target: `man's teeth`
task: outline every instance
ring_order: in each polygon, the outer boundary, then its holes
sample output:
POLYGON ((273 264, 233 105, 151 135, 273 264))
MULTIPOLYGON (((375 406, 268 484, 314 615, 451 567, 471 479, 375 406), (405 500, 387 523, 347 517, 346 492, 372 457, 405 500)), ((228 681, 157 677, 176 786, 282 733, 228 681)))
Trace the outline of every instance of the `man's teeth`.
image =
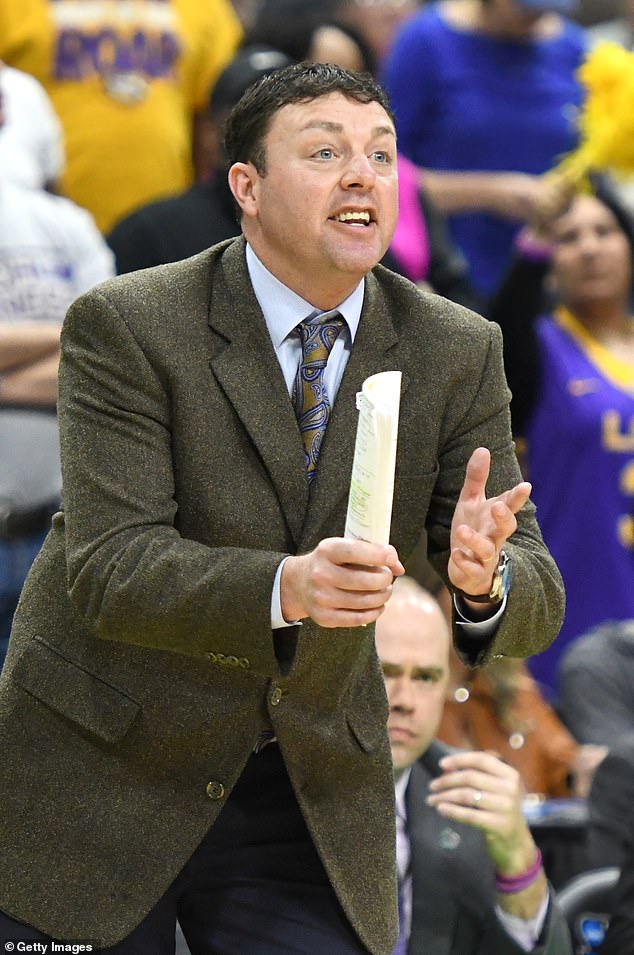
POLYGON ((348 212, 342 213, 334 217, 336 221, 345 222, 358 222, 366 224, 370 224, 370 216, 369 212, 365 211, 363 212, 348 212))

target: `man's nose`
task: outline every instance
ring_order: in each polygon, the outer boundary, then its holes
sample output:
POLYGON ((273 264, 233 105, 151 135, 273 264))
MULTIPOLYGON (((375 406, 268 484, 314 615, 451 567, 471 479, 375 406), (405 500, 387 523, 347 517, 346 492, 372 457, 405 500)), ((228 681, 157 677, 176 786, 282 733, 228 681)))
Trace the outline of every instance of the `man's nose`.
POLYGON ((390 689, 389 700, 391 708, 406 712, 411 712, 414 708, 414 688, 411 680, 404 677, 399 677, 392 681, 390 689))
POLYGON ((342 178, 342 184, 345 189, 369 189, 373 187, 376 179, 376 173, 368 157, 364 154, 360 154, 352 156, 345 169, 342 178))

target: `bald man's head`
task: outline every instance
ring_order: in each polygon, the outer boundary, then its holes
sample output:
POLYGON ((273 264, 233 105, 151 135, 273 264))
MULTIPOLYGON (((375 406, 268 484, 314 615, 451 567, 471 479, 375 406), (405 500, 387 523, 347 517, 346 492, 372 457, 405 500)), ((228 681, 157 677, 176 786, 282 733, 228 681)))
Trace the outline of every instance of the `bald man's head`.
POLYGON ((394 767, 396 776, 414 763, 427 749, 434 737, 442 715, 449 672, 450 633, 445 617, 436 600, 413 580, 405 578, 395 581, 393 593, 376 625, 376 647, 382 664, 390 711, 388 725, 394 767))

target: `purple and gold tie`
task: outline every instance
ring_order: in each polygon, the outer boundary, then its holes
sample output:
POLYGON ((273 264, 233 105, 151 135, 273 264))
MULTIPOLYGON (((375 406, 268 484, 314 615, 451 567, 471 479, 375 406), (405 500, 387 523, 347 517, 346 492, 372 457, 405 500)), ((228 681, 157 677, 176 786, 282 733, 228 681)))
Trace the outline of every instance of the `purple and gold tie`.
POLYGON ((407 955, 408 943, 406 932, 404 916, 404 906, 403 887, 399 878, 398 889, 398 904, 399 926, 399 934, 397 943, 391 955, 407 955))
POLYGON ((297 329, 302 345, 302 357, 292 390, 292 400, 304 444, 306 468, 309 485, 315 477, 317 461, 323 437, 331 412, 331 407, 324 384, 324 374, 330 352, 345 322, 337 312, 328 312, 311 316, 297 325, 297 329))

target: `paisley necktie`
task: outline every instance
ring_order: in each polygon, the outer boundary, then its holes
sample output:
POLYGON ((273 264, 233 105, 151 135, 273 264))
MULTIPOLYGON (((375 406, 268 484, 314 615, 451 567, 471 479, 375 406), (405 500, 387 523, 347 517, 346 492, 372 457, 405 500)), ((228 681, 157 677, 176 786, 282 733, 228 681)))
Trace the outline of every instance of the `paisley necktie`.
POLYGON ((310 485, 315 476, 317 460, 323 437, 332 410, 324 384, 324 374, 330 352, 345 322, 337 311, 312 315, 298 324, 297 329, 302 345, 302 356, 292 391, 292 400, 304 445, 307 477, 310 485))

